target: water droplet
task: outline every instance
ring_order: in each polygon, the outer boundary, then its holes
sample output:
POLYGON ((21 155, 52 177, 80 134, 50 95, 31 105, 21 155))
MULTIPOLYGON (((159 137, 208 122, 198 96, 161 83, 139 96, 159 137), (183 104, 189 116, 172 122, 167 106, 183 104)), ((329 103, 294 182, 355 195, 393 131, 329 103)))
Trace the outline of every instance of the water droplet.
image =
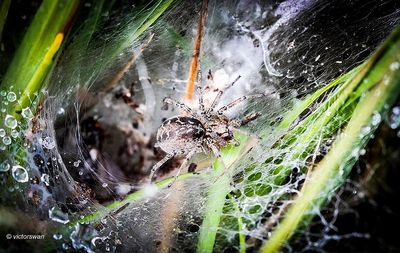
POLYGON ((92 248, 91 247, 91 240, 98 235, 97 231, 91 225, 87 224, 79 224, 79 223, 75 226, 75 230, 70 234, 70 237, 72 244, 75 250, 82 249, 88 252, 93 252, 92 248))
POLYGON ((16 99, 16 94, 13 92, 9 92, 7 95, 7 100, 10 102, 14 102, 16 99))
POLYGON ((4 137, 6 135, 6 131, 4 129, 0 129, 0 137, 4 137))
POLYGON ((81 169, 78 173, 79 175, 83 175, 83 171, 81 169))
POLYGON ((28 182, 28 174, 26 170, 26 169, 19 165, 14 165, 12 168, 12 175, 14 179, 18 182, 23 183, 28 182))
POLYGON ((0 95, 2 96, 6 96, 7 92, 6 94, 6 91, 2 90, 1 92, 0 90, 0 95))
POLYGON ((106 225, 107 223, 107 219, 106 218, 102 218, 101 221, 102 224, 106 225))
POLYGON ((60 208, 56 207, 52 207, 49 211, 49 218, 54 221, 64 224, 67 224, 69 221, 68 214, 64 213, 60 208))
POLYGON ((11 131, 11 137, 16 138, 18 137, 19 133, 19 132, 14 129, 11 131))
POLYGON ((59 240, 62 239, 62 234, 57 234, 59 233, 55 234, 54 233, 53 237, 55 240, 59 240))
POLYGON ((377 125, 381 122, 381 116, 378 112, 374 112, 372 116, 372 125, 376 126, 377 125))
POLYGON ((393 71, 397 70, 398 69, 399 69, 400 64, 398 62, 394 62, 390 64, 390 69, 393 71))
POLYGON ((49 180, 50 178, 48 174, 42 174, 41 179, 40 180, 47 186, 49 186, 49 180))
POLYGON ((69 245, 67 243, 63 243, 62 246, 62 247, 64 250, 68 250, 69 249, 69 245))
POLYGON ((396 129, 396 128, 400 127, 400 106, 397 106, 392 109, 392 110, 389 117, 389 124, 392 129, 396 129))
POLYGON ((61 107, 57 110, 57 115, 63 115, 65 113, 65 109, 61 107))
POLYGON ((152 197, 153 196, 157 193, 158 189, 155 185, 151 184, 147 184, 143 189, 144 195, 148 197, 152 197))
POLYGON ((12 142, 10 137, 9 136, 5 136, 5 138, 4 136, 2 140, 5 145, 10 145, 11 143, 12 142))
POLYGON ((11 115, 7 115, 5 118, 5 125, 10 128, 12 129, 16 128, 17 124, 17 120, 12 116, 11 115))
POLYGON ((365 126, 361 128, 360 132, 361 136, 364 136, 370 133, 371 129, 371 127, 367 126, 365 126))
POLYGON ((47 136, 49 137, 45 137, 42 142, 43 147, 50 150, 51 148, 52 150, 55 146, 56 145, 54 141, 51 137, 47 136))
POLYGON ((366 154, 366 150, 365 149, 361 149, 359 153, 361 156, 366 154))
POLYGON ((77 162, 76 160, 73 164, 74 167, 79 167, 79 165, 81 161, 79 159, 77 162))
POLYGON ((33 118, 33 114, 30 108, 28 107, 24 108, 23 107, 21 114, 23 118, 28 119, 29 119, 33 118))
POLYGON ((5 172, 9 170, 11 166, 10 165, 7 161, 2 161, 4 162, 0 163, 0 172, 5 172))
POLYGON ((359 156, 359 152, 360 152, 359 148, 355 148, 352 152, 351 155, 354 157, 358 157, 359 156))
POLYGON ((103 187, 105 188, 109 185, 107 183, 103 183, 102 186, 103 187))

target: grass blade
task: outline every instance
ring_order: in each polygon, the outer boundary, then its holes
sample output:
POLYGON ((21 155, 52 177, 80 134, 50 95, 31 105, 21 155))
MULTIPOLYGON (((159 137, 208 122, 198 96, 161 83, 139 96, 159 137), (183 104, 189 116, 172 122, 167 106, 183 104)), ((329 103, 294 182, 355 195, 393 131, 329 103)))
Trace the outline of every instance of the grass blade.
POLYGON ((241 145, 237 147, 231 146, 226 147, 221 150, 221 159, 223 164, 218 160, 216 160, 213 167, 214 171, 213 175, 210 179, 214 181, 210 186, 208 191, 207 200, 204 209, 204 216, 200 231, 197 247, 197 253, 203 253, 212 252, 214 245, 217 232, 219 226, 225 203, 226 197, 230 190, 230 178, 228 174, 225 170, 225 166, 229 168, 243 156, 251 143, 249 138, 241 134, 237 134, 235 138, 240 141, 241 145))
POLYGON ((43 81, 52 63, 52 59, 59 49, 64 37, 65 30, 78 5, 79 0, 67 1, 58 1, 44 0, 36 14, 13 58, 9 66, 2 82, 3 89, 12 88, 16 94, 21 93, 20 97, 16 103, 10 103, 7 109, 7 113, 18 117, 21 112, 21 108, 27 107, 34 98, 36 93, 42 87, 43 81))
MULTIPOLYGON (((391 36, 381 49, 375 54, 371 58, 367 63, 360 71, 358 76, 362 77, 361 85, 353 88, 354 91, 352 95, 360 94, 359 90, 365 90, 362 84, 367 83, 365 80, 372 80, 368 85, 370 89, 367 95, 360 100, 353 113, 351 118, 343 132, 336 140, 331 149, 321 162, 317 166, 312 173, 310 178, 303 187, 301 193, 292 206, 290 207, 283 220, 261 250, 262 253, 273 252, 277 252, 283 244, 292 236, 299 226, 311 218, 312 208, 320 206, 329 197, 333 190, 339 187, 349 172, 357 157, 354 157, 352 151, 363 147, 370 136, 363 133, 363 128, 371 124, 374 115, 385 113, 385 106, 392 104, 400 92, 400 72, 397 67, 400 59, 400 29, 397 29, 391 36)), ((377 127, 377 122, 372 122, 371 128, 377 127)))
POLYGON ((289 111, 289 112, 282 121, 279 126, 281 128, 288 128, 299 116, 302 112, 306 109, 316 100, 324 93, 336 86, 342 83, 346 80, 348 80, 350 76, 352 76, 356 73, 357 73, 361 66, 358 67, 353 69, 347 73, 336 79, 327 85, 317 90, 317 91, 310 95, 305 99, 298 103, 299 104, 294 106, 293 110, 289 111))
POLYGON ((2 33, 7 16, 11 0, 5 0, 0 3, 0 43, 2 40, 2 33))

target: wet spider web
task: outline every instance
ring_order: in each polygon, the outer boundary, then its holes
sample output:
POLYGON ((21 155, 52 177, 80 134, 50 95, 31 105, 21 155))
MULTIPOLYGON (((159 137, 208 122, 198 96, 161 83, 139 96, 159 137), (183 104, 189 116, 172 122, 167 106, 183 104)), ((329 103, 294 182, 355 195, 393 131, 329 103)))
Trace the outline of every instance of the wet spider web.
MULTIPOLYGON (((162 151, 153 149, 154 135, 163 119, 180 113, 174 109, 162 110, 164 96, 180 100, 184 93, 200 5, 182 2, 172 8, 147 32, 114 59, 111 65, 106 59, 107 51, 114 48, 109 45, 125 37, 124 32, 134 20, 129 5, 122 3, 113 8, 94 34, 86 52, 79 52, 79 40, 70 40, 50 80, 48 89, 43 92, 42 108, 37 119, 28 114, 23 124, 28 125, 26 148, 25 167, 16 169, 17 159, 11 157, 0 166, 15 179, 3 177, 2 182, 22 203, 18 205, 27 208, 39 219, 53 220, 53 226, 69 226, 75 220, 95 212, 108 213, 103 205, 122 198, 138 190, 143 190, 147 196, 117 210, 94 222, 72 226, 72 233, 54 232, 54 240, 66 250, 81 249, 88 251, 111 251, 160 252, 172 249, 178 252, 191 252, 195 250, 210 182, 200 176, 177 182, 173 188, 156 191, 152 188, 143 188, 151 166, 163 156, 162 151), (144 50, 130 68, 117 83, 111 82, 132 55, 136 55, 140 49, 144 50)), ((247 251, 256 251, 270 235, 299 191, 306 178, 306 168, 320 160, 327 152, 335 136, 325 137, 322 132, 318 138, 319 146, 311 156, 299 159, 288 159, 292 151, 290 147, 279 149, 271 148, 283 133, 277 126, 285 113, 298 101, 330 81, 361 63, 389 33, 400 20, 400 9, 396 1, 301 1, 211 1, 202 46, 200 61, 204 85, 208 82, 218 88, 241 75, 236 85, 224 94, 220 106, 242 95, 269 91, 274 95, 261 100, 250 102, 229 112, 229 117, 241 117, 250 112, 261 112, 261 117, 242 130, 262 138, 232 171, 231 190, 223 211, 214 248, 214 252, 237 252, 239 248, 238 217, 242 220, 242 232, 245 236, 247 251), (293 169, 288 175, 277 173, 282 165, 293 169), (214 82, 205 80, 208 70, 212 71, 214 82)), ((341 214, 358 214, 347 202, 349 193, 363 191, 357 181, 349 180, 344 186, 335 192, 326 208, 315 208, 311 229, 287 246, 284 251, 323 251, 330 242, 354 238, 367 239, 371 236, 367 232, 353 231, 343 232, 336 229, 335 222, 341 214)), ((179 165, 180 160, 173 160, 161 167, 160 179, 173 175, 173 169, 179 165)), ((199 166, 199 174, 207 174, 210 168, 199 166)), ((11 91, 4 91, 3 102, 9 99, 11 91)), ((22 126, 7 129, 6 137, 13 134, 12 130, 22 126)), ((2 149, 7 149, 9 144, 3 138, 2 149)), ((358 150, 356 157, 364 154, 366 150, 358 150)), ((18 157, 20 150, 12 151, 13 156, 18 157)), ((207 96, 210 100, 215 95, 211 92, 207 96)), ((306 117, 314 108, 301 116, 306 117)))

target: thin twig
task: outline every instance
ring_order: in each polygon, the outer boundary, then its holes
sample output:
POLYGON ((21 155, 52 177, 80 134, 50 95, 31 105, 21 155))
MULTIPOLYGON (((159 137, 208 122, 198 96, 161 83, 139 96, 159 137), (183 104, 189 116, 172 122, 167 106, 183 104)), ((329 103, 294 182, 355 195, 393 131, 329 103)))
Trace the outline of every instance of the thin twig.
POLYGON ((208 5, 208 0, 204 0, 202 6, 202 10, 200 16, 196 35, 194 48, 193 52, 191 66, 190 64, 189 76, 186 89, 185 96, 185 100, 187 101, 191 101, 194 93, 195 87, 195 82, 197 75, 198 69, 201 44, 204 27, 207 15, 208 5))

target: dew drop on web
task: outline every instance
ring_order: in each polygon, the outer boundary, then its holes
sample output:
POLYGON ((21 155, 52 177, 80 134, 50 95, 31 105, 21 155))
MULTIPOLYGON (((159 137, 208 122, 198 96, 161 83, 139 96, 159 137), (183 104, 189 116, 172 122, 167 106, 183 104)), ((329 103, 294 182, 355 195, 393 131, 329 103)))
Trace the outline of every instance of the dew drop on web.
POLYGON ((12 116, 11 115, 7 115, 5 118, 5 125, 9 128, 13 129, 17 127, 17 123, 18 124, 16 119, 12 116))
POLYGON ((27 182, 29 178, 28 179, 28 174, 27 170, 23 167, 19 165, 16 165, 12 167, 12 175, 14 179, 18 182, 23 183, 27 182))

